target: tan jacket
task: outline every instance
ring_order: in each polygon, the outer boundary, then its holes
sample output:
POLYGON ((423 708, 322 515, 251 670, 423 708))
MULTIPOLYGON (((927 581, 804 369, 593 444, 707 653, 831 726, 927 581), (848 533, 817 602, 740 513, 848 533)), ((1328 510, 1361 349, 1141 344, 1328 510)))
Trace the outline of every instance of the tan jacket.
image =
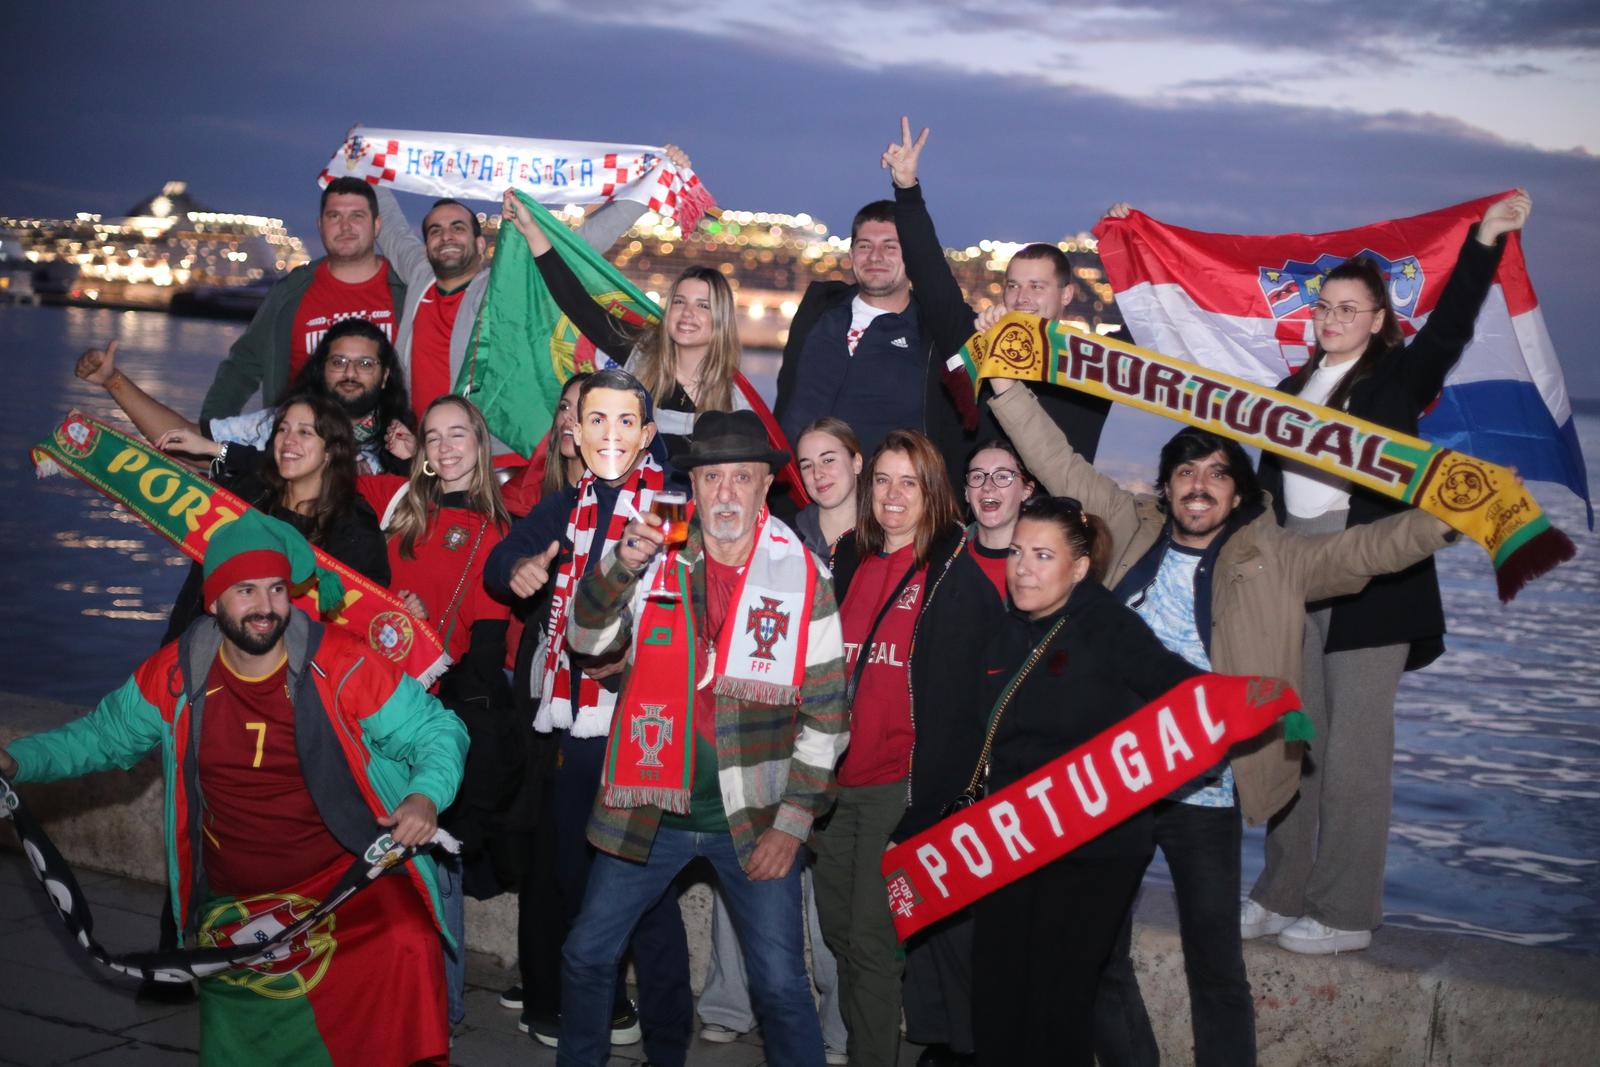
MULTIPOLYGON (((1454 539, 1450 527, 1418 509, 1323 536, 1304 536, 1280 528, 1269 505, 1257 519, 1234 531, 1219 552, 1212 580, 1212 634, 1209 653, 1213 670, 1224 673, 1269 675, 1299 687, 1306 602, 1359 592, 1372 577, 1406 568, 1454 539)), ((1087 511, 1105 520, 1112 534, 1111 562, 1104 584, 1111 589, 1160 540, 1168 519, 1154 496, 1129 492, 1072 451, 1065 437, 1026 387, 1012 387, 989 404, 1025 464, 1051 494, 1076 497, 1087 511)), ((1251 826, 1264 821, 1288 803, 1298 790, 1302 745, 1285 743, 1280 725, 1260 737, 1236 747, 1230 756, 1243 814, 1251 826)))

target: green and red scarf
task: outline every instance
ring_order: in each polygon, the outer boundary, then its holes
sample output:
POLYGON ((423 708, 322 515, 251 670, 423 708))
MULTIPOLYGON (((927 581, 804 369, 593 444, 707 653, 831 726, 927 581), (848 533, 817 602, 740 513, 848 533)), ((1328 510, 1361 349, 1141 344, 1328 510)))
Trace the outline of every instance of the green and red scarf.
MULTIPOLYGON (((242 500, 150 446, 89 415, 72 410, 51 435, 33 447, 30 453, 41 476, 62 468, 98 490, 166 538, 196 563, 203 561, 207 545, 217 530, 253 509, 242 500)), ((337 573, 345 589, 343 599, 336 605, 320 605, 317 583, 295 590, 294 604, 314 616, 362 635, 375 654, 397 664, 428 687, 451 662, 433 628, 410 614, 400 600, 389 591, 314 546, 317 567, 337 573)))

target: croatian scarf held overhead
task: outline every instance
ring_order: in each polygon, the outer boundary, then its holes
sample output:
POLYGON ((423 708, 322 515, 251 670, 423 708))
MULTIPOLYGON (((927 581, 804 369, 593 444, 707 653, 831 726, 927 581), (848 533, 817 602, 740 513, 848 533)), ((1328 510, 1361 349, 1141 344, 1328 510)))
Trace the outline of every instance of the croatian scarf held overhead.
POLYGON ((666 577, 666 587, 677 599, 650 596, 649 575, 641 579, 635 596, 644 600, 636 614, 633 660, 621 698, 621 714, 613 718, 604 774, 604 804, 617 808, 652 806, 681 815, 689 814, 694 774, 694 690, 711 684, 713 694, 747 704, 798 706, 805 674, 807 636, 818 574, 817 563, 796 534, 763 507, 757 519, 751 557, 742 570, 710 664, 700 664, 688 579, 689 567, 676 555, 666 577))
POLYGON ((619 494, 607 528, 598 546, 595 542, 598 508, 594 474, 586 472, 578 487, 579 500, 569 517, 567 537, 573 547, 571 555, 556 575, 546 628, 540 704, 534 727, 541 732, 569 729, 574 737, 604 736, 610 726, 616 695, 584 673, 580 677, 575 709, 571 683, 573 674, 567 648, 566 636, 576 584, 586 571, 590 557, 603 559, 619 540, 628 521, 648 512, 655 495, 663 489, 665 478, 663 469, 647 453, 639 467, 628 477, 619 494))
POLYGON ((688 232, 706 212, 717 209, 714 199, 692 170, 675 166, 661 147, 536 139, 491 135, 367 128, 355 126, 319 176, 320 186, 347 175, 404 191, 439 197, 496 200, 511 186, 548 205, 588 205, 620 198, 641 203, 688 232))
POLYGON ((1056 384, 1167 417, 1284 456, 1424 510, 1483 545, 1493 560, 1500 599, 1508 602, 1528 582, 1575 555, 1571 539, 1551 525, 1513 471, 1270 388, 1127 343, 1079 331, 1063 322, 1013 312, 985 333, 976 334, 947 363, 947 376, 959 402, 971 405, 981 379, 996 377, 1056 384))

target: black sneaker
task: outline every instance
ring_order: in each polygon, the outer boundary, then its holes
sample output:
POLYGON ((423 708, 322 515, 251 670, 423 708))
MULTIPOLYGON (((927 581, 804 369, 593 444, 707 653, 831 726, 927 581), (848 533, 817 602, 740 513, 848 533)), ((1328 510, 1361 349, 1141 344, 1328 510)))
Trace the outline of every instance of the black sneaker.
POLYGON ((560 1028, 559 1016, 553 1017, 537 1017, 524 1010, 520 1018, 518 1028, 521 1032, 528 1033, 533 1040, 546 1047, 557 1048, 560 1028))
POLYGON ((611 1023, 610 1043, 614 1046, 637 1044, 642 1041, 642 1031, 636 1009, 632 1001, 626 999, 616 1006, 611 1023))
POLYGON ((522 986, 518 985, 513 985, 501 993, 498 998, 498 1002, 501 1007, 507 1009, 521 1011, 524 1007, 522 986))

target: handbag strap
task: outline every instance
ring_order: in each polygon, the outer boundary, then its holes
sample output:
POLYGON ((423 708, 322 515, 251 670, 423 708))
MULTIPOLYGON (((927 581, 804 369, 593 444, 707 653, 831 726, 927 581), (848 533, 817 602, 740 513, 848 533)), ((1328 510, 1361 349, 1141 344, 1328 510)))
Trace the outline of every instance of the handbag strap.
POLYGON ((1021 684, 1036 665, 1066 620, 1064 616, 1057 620, 1044 637, 1033 649, 1026 660, 1010 680, 991 711, 986 735, 979 759, 966 789, 967 794, 976 797, 978 788, 988 773, 992 746, 1003 713, 1021 684))
POLYGON ((447 626, 439 631, 442 645, 448 650, 451 635, 455 625, 464 590, 487 527, 492 520, 489 516, 482 516, 473 544, 463 568, 456 587, 441 619, 447 626))
POLYGON ((914 560, 888 597, 858 649, 857 658, 846 687, 846 708, 853 708, 855 695, 869 659, 872 640, 879 626, 896 603, 912 577, 918 571, 918 565, 914 560))

